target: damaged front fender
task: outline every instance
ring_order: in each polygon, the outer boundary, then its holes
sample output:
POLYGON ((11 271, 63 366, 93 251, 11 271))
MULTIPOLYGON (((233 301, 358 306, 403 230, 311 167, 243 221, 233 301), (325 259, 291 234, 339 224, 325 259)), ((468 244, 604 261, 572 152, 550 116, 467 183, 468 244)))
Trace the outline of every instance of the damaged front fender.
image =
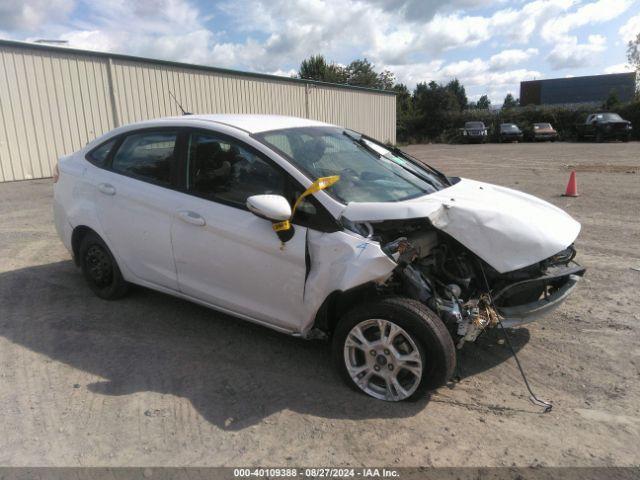
POLYGON ((334 291, 346 291, 358 286, 371 282, 382 283, 388 279, 397 265, 382 249, 379 243, 348 232, 341 231, 330 233, 325 233, 308 230, 307 245, 309 257, 309 267, 305 284, 303 300, 307 314, 306 322, 302 329, 302 335, 306 334, 312 326, 316 313, 325 299, 334 291))

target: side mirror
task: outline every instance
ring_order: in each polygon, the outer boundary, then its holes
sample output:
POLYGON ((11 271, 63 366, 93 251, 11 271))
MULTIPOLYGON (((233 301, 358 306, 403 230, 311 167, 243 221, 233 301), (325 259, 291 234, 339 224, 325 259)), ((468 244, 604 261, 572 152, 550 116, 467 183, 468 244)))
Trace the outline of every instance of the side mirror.
POLYGON ((247 208, 253 213, 258 216, 274 222, 281 222, 290 219, 292 215, 292 209, 288 202, 283 196, 277 195, 264 194, 251 196, 247 199, 246 204, 247 208))

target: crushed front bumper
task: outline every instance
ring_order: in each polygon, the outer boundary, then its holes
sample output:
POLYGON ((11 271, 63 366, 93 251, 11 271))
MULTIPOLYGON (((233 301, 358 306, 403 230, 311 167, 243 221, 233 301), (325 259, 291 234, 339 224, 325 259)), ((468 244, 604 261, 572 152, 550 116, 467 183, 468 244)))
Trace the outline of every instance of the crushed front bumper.
POLYGON ((494 301, 499 305, 501 300, 516 292, 524 292, 528 289, 533 291, 542 290, 542 295, 539 299, 522 304, 513 305, 509 304, 497 307, 498 313, 503 317, 502 322, 505 327, 514 327, 534 321, 550 313, 563 303, 575 288, 577 284, 585 273, 586 269, 572 261, 573 266, 555 267, 551 272, 544 276, 515 283, 504 288, 493 296, 494 301))

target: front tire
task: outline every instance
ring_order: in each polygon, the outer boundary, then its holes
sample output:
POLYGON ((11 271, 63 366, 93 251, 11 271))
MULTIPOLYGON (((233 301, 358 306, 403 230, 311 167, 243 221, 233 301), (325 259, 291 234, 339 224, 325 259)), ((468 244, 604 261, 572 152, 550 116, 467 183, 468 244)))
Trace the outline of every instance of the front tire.
POLYGON ((128 291, 129 284, 123 278, 116 261, 106 244, 97 234, 89 231, 82 240, 79 251, 80 264, 84 277, 92 291, 99 297, 106 300, 114 300, 123 297, 128 291))
POLYGON ((423 397, 426 391, 443 385, 452 377, 456 362, 456 353, 452 338, 441 319, 419 301, 400 297, 389 297, 355 307, 339 321, 333 336, 333 359, 342 376, 350 386, 375 398, 388 401, 416 400, 423 397))

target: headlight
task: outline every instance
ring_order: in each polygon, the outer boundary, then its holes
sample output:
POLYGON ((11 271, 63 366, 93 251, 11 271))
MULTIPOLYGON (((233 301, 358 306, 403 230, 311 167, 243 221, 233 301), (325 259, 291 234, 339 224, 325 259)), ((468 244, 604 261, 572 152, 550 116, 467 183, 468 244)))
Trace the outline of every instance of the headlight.
POLYGON ((465 130, 463 130, 463 136, 466 136, 467 135, 467 131, 465 130))
POLYGON ((627 127, 628 130, 631 130, 632 129, 632 125, 630 124, 628 124, 627 127))
POLYGON ((485 130, 484 130, 481 132, 483 133, 481 134, 486 136, 487 135, 487 131, 485 130))

